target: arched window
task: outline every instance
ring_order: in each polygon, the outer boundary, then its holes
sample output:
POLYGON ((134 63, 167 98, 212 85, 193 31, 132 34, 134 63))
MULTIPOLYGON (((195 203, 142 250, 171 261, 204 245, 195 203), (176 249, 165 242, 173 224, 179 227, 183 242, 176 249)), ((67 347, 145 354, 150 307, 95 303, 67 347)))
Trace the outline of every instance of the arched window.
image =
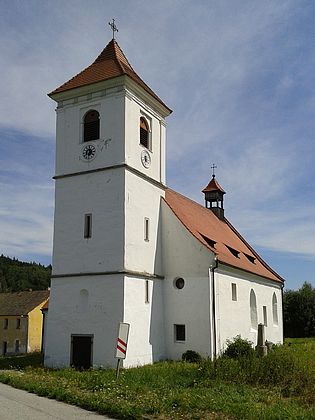
POLYGON ((273 293, 272 302, 272 306, 273 320, 273 324, 277 326, 278 324, 278 313, 277 302, 277 298, 275 293, 273 293))
POLYGON ((85 142, 99 139, 100 135, 100 117, 98 111, 94 110, 89 110, 86 114, 84 118, 84 124, 83 141, 85 142))
POLYGON ((144 117, 140 117, 140 144, 147 148, 149 148, 149 127, 147 122, 145 118, 144 117))
POLYGON ((257 308, 256 297, 255 293, 253 289, 251 289, 250 296, 250 312, 251 326, 253 329, 257 329, 258 322, 257 315, 257 308))

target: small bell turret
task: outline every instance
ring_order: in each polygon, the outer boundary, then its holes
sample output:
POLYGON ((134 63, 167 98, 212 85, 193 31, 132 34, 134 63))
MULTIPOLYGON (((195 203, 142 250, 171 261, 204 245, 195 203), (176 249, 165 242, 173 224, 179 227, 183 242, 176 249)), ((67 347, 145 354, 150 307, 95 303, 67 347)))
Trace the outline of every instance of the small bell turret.
MULTIPOLYGON (((205 207, 212 211, 219 219, 224 220, 224 216, 223 197, 225 192, 216 180, 214 172, 213 173, 212 178, 209 183, 202 191, 205 195, 205 207)), ((214 170, 215 166, 213 164, 212 169, 214 170)))

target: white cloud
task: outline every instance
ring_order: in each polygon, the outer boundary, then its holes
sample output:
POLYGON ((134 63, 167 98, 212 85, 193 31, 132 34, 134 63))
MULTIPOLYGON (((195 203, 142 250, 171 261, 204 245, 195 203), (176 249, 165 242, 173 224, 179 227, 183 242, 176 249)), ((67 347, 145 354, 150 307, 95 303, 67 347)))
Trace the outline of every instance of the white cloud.
MULTIPOLYGON (((211 162, 218 163, 218 180, 227 191, 226 202, 227 216, 249 236, 249 241, 273 249, 315 255, 315 237, 310 215, 314 208, 315 197, 304 196, 300 208, 294 208, 290 203, 292 189, 300 202, 302 194, 299 188, 315 166, 313 146, 315 95, 311 88, 314 77, 312 53, 306 51, 303 43, 309 36, 308 28, 298 24, 311 12, 294 1, 238 1, 234 2, 174 1, 149 2, 142 0, 115 2, 58 0, 54 2, 7 2, 1 28, 0 60, 1 76, 0 129, 21 131, 51 143, 55 130, 54 103, 45 95, 91 63, 110 38, 107 21, 116 16, 119 29, 118 41, 137 72, 175 112, 168 120, 168 155, 170 182, 176 188, 197 200, 203 200, 200 191, 209 180, 211 162), (294 244, 294 237, 306 239, 294 244)), ((2 249, 50 253, 51 234, 52 194, 44 189, 32 187, 28 191, 3 189, 0 193, 11 198, 6 209, 12 215, 4 214, 0 221, 2 249)), ((14 166, 17 174, 27 173, 27 163, 10 157, 1 169, 11 171, 14 166)))

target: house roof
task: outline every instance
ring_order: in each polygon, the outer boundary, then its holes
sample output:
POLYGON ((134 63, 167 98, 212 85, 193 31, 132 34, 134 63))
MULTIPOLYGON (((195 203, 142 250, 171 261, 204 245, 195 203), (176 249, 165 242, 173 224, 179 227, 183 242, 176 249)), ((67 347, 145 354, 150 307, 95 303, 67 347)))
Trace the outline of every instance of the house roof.
POLYGON ((168 188, 165 194, 165 201, 176 216, 191 234, 201 243, 210 250, 215 253, 219 262, 263 277, 278 282, 285 281, 273 270, 266 263, 253 249, 237 231, 227 219, 221 220, 210 210, 186 197, 168 188))
POLYGON ((133 80, 160 103, 171 112, 172 112, 163 102, 148 86, 137 74, 132 67, 116 41, 117 40, 112 39, 92 64, 76 75, 68 81, 50 93, 49 96, 72 89, 88 85, 126 75, 133 80))
POLYGON ((49 290, 41 290, 39 291, 27 291, 12 293, 0 293, 0 315, 26 315, 36 307, 47 300, 49 296, 49 290))

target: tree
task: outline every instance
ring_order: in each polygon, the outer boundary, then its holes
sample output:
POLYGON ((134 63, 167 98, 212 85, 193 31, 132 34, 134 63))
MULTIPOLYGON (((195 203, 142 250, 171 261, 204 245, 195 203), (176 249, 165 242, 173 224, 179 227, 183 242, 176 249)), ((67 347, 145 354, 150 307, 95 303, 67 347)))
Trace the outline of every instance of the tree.
POLYGON ((20 261, 16 258, 12 259, 3 255, 0 256, 0 292, 16 292, 28 289, 39 290, 47 289, 50 283, 51 271, 51 265, 46 267, 40 264, 34 262, 30 263, 20 261))
POLYGON ((315 336, 315 288, 309 283, 305 282, 301 288, 297 291, 289 290, 284 293, 284 333, 285 337, 311 337, 315 336))

